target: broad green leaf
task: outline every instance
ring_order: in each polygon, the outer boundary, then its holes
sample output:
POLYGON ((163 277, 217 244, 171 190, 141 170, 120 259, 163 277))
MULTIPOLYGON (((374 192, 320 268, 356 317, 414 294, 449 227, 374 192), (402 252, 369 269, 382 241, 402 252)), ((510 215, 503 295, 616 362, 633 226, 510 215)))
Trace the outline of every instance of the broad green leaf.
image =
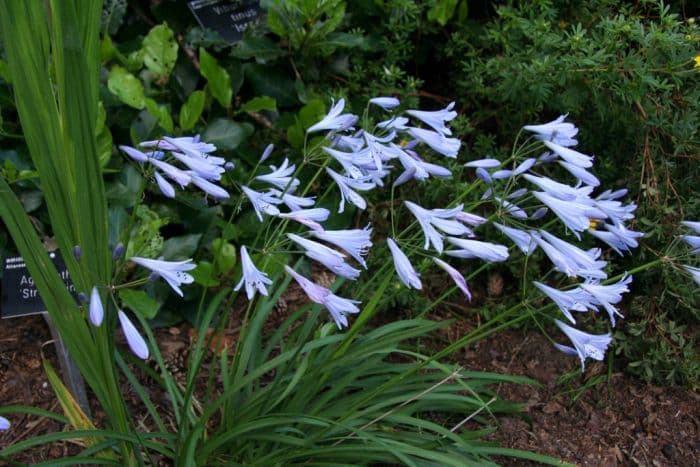
POLYGON ((176 237, 172 237, 166 240, 163 246, 162 255, 166 260, 184 260, 192 258, 198 247, 202 234, 190 234, 176 237))
POLYGON ((275 98, 264 96, 254 98, 242 105, 241 110, 245 112, 258 112, 264 110, 271 111, 275 111, 277 110, 275 98))
POLYGON ((134 312, 147 319, 153 319, 156 315, 161 305, 157 301, 150 297, 142 290, 124 289, 119 291, 119 296, 124 306, 130 309, 134 312))
POLYGON ((444 27, 454 14, 458 1, 459 0, 434 0, 434 4, 428 12, 428 20, 436 22, 444 27))
POLYGON ((304 138, 305 134, 301 124, 298 120, 288 128, 286 134, 289 144, 293 147, 298 149, 302 147, 304 143, 304 138))
POLYGON ((207 88, 214 98, 224 107, 230 107, 233 95, 231 83, 231 79, 228 72, 222 67, 218 63, 215 58, 208 53, 204 48, 200 48, 200 69, 203 76, 207 79, 208 83, 207 88))
POLYGON ((286 51, 277 45, 279 44, 264 36, 250 36, 246 35, 242 40, 235 45, 231 52, 232 56, 245 60, 255 58, 258 63, 265 63, 276 59, 286 55, 286 51))
POLYGON ((244 72, 248 83, 252 86, 253 90, 256 95, 269 96, 275 99, 279 107, 290 107, 298 104, 298 100, 294 82, 287 72, 275 67, 249 63, 244 65, 244 72))
POLYGON ((160 105, 152 99, 146 98, 145 102, 147 111, 157 119, 159 125, 169 133, 172 133, 174 130, 174 126, 173 122, 172 117, 168 108, 164 105, 160 105))
POLYGON ((130 73, 124 68, 118 65, 114 65, 110 71, 108 81, 108 89, 124 103, 136 109, 143 109, 146 104, 143 86, 140 80, 130 73))
POLYGON ((212 251, 214 255, 214 263, 217 272, 226 273, 232 270, 236 263, 237 254, 234 246, 220 238, 217 238, 212 243, 212 251))
POLYGON ((305 130, 321 120, 326 115, 326 110, 324 102, 319 99, 312 99, 305 105, 302 108, 299 112, 299 117, 303 130, 305 130))
POLYGON ((247 137, 251 135, 253 131, 253 127, 248 124, 241 124, 224 118, 220 118, 215 120, 207 127, 202 136, 203 140, 215 145, 220 149, 232 150, 239 146, 247 137))
POLYGON ((181 129, 185 131, 192 129, 197 122, 203 111, 205 103, 206 95, 203 91, 198 90, 190 94, 186 102, 181 106, 179 117, 179 124, 181 129))
POLYGON ((216 275, 214 271, 214 266, 210 262, 204 261, 200 261, 195 269, 191 270, 190 273, 193 276, 196 283, 204 287, 215 287, 219 285, 219 281, 216 279, 216 275))
POLYGON ((177 58, 178 48, 178 44, 175 39, 173 31, 168 27, 167 22, 152 28, 143 40, 144 62, 146 67, 160 77, 169 76, 174 67, 177 58))

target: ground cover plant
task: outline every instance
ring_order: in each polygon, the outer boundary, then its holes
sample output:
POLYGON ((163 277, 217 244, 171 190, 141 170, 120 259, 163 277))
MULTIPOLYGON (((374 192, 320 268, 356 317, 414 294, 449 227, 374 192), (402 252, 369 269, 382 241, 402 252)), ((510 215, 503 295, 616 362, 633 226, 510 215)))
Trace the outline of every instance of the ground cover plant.
MULTIPOLYGON (((55 376, 50 379, 66 415, 41 413, 70 425, 74 429, 20 442, 0 452, 4 459, 46 441, 83 438, 87 447, 66 463, 150 464, 166 458, 177 464, 284 463, 487 463, 494 453, 556 462, 543 456, 500 448, 480 441, 493 416, 518 409, 495 398, 489 384, 505 381, 528 383, 526 379, 468 371, 444 360, 452 351, 526 319, 562 332, 554 345, 581 360, 602 360, 613 336, 607 331, 622 316, 618 305, 636 273, 664 263, 700 283, 696 266, 698 224, 687 220, 687 232, 663 258, 618 270, 601 246, 622 256, 637 247, 642 234, 629 228, 637 207, 622 189, 609 190, 591 171, 594 160, 578 145, 579 129, 564 115, 544 124, 531 123, 513 134, 510 152, 502 157, 465 157, 449 123, 459 121, 453 103, 423 110, 401 95, 363 99, 336 94, 334 99, 310 98, 296 115, 289 115, 284 136, 259 145, 261 150, 230 153, 274 115, 285 93, 235 102, 235 78, 203 47, 194 56, 207 86, 197 90, 197 79, 183 95, 166 103, 157 100, 178 64, 177 35, 165 24, 152 26, 139 49, 125 56, 106 35, 98 42, 99 8, 70 2, 53 2, 48 10, 36 4, 25 17, 12 4, 3 4, 3 43, 17 111, 36 172, 17 173, 8 181, 17 186, 38 178, 46 205, 43 225, 57 240, 80 295, 76 305, 46 256, 25 207, 5 181, 1 215, 90 387, 108 416, 100 430, 84 415, 55 376), (419 341, 444 325, 423 318, 448 295, 471 300, 470 283, 494 264, 506 263, 519 273, 519 299, 437 354, 425 350, 419 341), (171 320, 175 308, 198 329, 184 382, 177 382, 166 366, 148 320, 171 320), (403 317, 381 325, 372 322, 377 313, 438 272, 455 282, 411 319, 403 317), (235 344, 211 355, 207 329, 223 326, 234 303, 243 323, 235 344), (306 293, 308 304, 292 311, 281 326, 271 331, 264 327, 279 299, 293 287, 306 293), (124 378, 138 394, 147 423, 136 424, 118 388, 124 378), (141 371, 163 388, 170 406, 165 413, 140 380, 141 371), (129 114, 127 131, 110 134, 104 123, 109 112, 129 114), (98 56, 103 60, 107 93, 99 104, 98 56), (484 424, 484 430, 464 430, 464 422, 474 419, 484 424), (131 354, 115 344, 115 333, 125 336, 131 354), (37 41, 30 27, 34 22, 43 26, 37 41), (201 136, 188 133, 206 120, 201 136), (456 186, 447 199, 433 196, 456 186), (111 158, 114 135, 120 152, 111 158), (155 360, 155 371, 140 361, 155 360), (89 85, 76 88, 80 76, 89 85)), ((271 5, 271 30, 287 39, 297 62, 311 65, 316 57, 304 55, 304 40, 329 40, 340 20, 332 14, 318 34, 299 37, 281 20, 296 12, 271 5)), ((40 413, 28 407, 2 407, 2 429, 12 429, 12 412, 40 413)), ((337 12, 341 1, 315 6, 337 12)))

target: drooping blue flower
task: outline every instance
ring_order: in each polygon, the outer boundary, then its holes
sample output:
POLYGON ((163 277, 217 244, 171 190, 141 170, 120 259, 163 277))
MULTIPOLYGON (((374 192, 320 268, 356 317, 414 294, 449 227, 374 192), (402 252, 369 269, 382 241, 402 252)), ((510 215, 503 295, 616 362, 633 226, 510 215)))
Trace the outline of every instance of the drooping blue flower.
POLYGON ((239 291, 245 283, 246 293, 248 300, 252 300, 256 293, 256 291, 265 296, 268 296, 267 285, 271 285, 272 283, 267 274, 259 270, 252 261, 245 246, 241 246, 241 261, 242 277, 239 283, 234 287, 234 291, 239 291))
POLYGON ((472 296, 467 284, 466 280, 462 274, 456 269, 447 263, 433 256, 433 261, 440 267, 448 273, 453 280, 457 286, 464 294, 468 301, 472 301, 472 296))
POLYGON ((199 134, 192 137, 186 136, 173 138, 166 136, 159 140, 146 141, 139 144, 140 147, 156 148, 161 150, 172 151, 178 150, 195 157, 204 158, 217 149, 215 145, 201 141, 199 134))
POLYGON ((223 164, 221 165, 212 164, 209 160, 192 157, 178 152, 172 151, 170 154, 200 177, 209 180, 217 181, 221 179, 222 175, 225 171, 223 164))
POLYGON ((691 276, 698 286, 700 286, 700 268, 693 267, 688 265, 684 265, 683 267, 691 276))
POLYGON ((362 302, 337 296, 328 289, 316 284, 305 277, 299 274, 287 265, 284 266, 287 273, 293 277, 313 302, 324 305, 329 311, 339 329, 348 326, 347 314, 355 314, 360 312, 359 308, 355 305, 362 302))
POLYGON ((361 169, 356 164, 355 166, 359 154, 356 152, 346 152, 327 147, 323 147, 322 150, 339 162, 347 174, 354 179, 360 179, 365 175, 361 169))
POLYGON ((461 141, 456 138, 450 138, 436 132, 419 128, 412 127, 408 127, 408 133, 413 137, 428 145, 430 147, 437 152, 451 158, 456 158, 461 146, 461 141))
POLYGON ((513 174, 513 170, 507 169, 502 169, 500 170, 494 171, 494 172, 490 174, 492 179, 497 180, 506 179, 510 178, 513 174))
POLYGON ((272 216, 276 216, 280 214, 279 210, 275 205, 281 204, 283 201, 275 196, 273 193, 266 193, 258 192, 249 188, 246 186, 242 186, 241 188, 252 204, 258 218, 262 223, 263 219, 262 213, 272 216))
POLYGON ((163 278, 178 295, 183 296, 181 289, 179 288, 180 284, 191 284, 195 279, 189 274, 185 272, 196 268, 196 265, 192 263, 192 259, 181 261, 167 261, 150 259, 139 257, 131 257, 130 260, 135 263, 152 271, 159 276, 163 278))
POLYGON ((159 188, 163 195, 170 198, 174 198, 176 193, 174 187, 163 177, 161 175, 158 171, 154 171, 154 177, 159 188))
POLYGON ((570 163, 563 161, 557 162, 581 182, 587 185, 595 187, 599 186, 601 181, 591 173, 585 169, 570 163))
POLYGON ((359 117, 352 114, 342 114, 345 105, 345 101, 342 97, 337 103, 332 102, 331 108, 326 116, 320 121, 307 129, 305 133, 310 133, 323 130, 338 131, 346 130, 354 125, 359 117))
POLYGON ((519 164, 513 171, 513 175, 516 176, 520 175, 526 172, 532 168, 537 162, 537 159, 533 158, 528 158, 519 164))
POLYGON ((409 288, 422 289, 422 284, 420 278, 420 274, 416 272, 406 255, 401 251, 392 238, 387 238, 387 244, 391 252, 393 259, 396 272, 402 282, 409 288))
POLYGON ((480 167, 478 167, 475 172, 475 175, 480 179, 486 183, 489 184, 493 183, 493 180, 490 175, 484 168, 480 167))
POLYGON ((124 334, 131 350, 135 355, 143 360, 149 359, 149 350, 146 342, 127 316, 122 310, 118 310, 118 317, 124 334))
POLYGON ((595 335, 586 333, 578 330, 558 320, 554 320, 556 324, 569 338, 575 347, 572 347, 559 344, 554 344, 559 350, 569 355, 577 356, 581 359, 582 372, 584 371, 586 358, 591 358, 598 361, 604 360, 605 353, 612 339, 612 335, 609 333, 601 335, 595 335))
POLYGON ((459 220, 459 221, 472 226, 478 226, 483 224, 487 222, 487 219, 477 215, 461 211, 455 214, 455 219, 459 220))
POLYGON ((514 203, 500 198, 501 197, 494 197, 494 200, 498 202, 504 209, 506 213, 515 218, 520 219, 527 219, 528 215, 525 211, 514 203))
POLYGON ((508 250, 505 246, 482 241, 462 239, 451 237, 446 237, 449 242, 459 248, 458 250, 451 250, 446 252, 447 255, 455 257, 468 259, 471 258, 478 258, 488 262, 499 262, 504 261, 509 257, 508 250))
POLYGON ((182 170, 166 162, 161 161, 153 158, 149 158, 148 162, 153 165, 160 170, 172 180, 176 182, 182 189, 190 183, 192 178, 189 174, 182 170))
POLYGON ((443 235, 436 230, 436 228, 449 235, 468 235, 473 232, 454 218, 463 209, 463 205, 448 209, 436 209, 430 210, 423 208, 416 204, 406 200, 404 203, 418 221, 423 231, 425 238, 424 249, 428 249, 431 243, 438 253, 442 253, 444 248, 444 244, 442 239, 443 235))
POLYGON ((556 214, 559 219, 563 222, 565 226, 572 230, 575 235, 580 238, 579 232, 582 232, 590 227, 590 219, 603 219, 607 217, 605 213, 589 205, 584 204, 576 200, 565 201, 554 197, 542 192, 532 192, 537 198, 556 214))
POLYGON ((326 172, 331 176, 340 190, 341 194, 341 199, 338 212, 340 213, 344 212, 345 204, 346 199, 354 205, 363 210, 365 209, 367 205, 365 200, 354 190, 367 191, 375 188, 375 184, 368 181, 369 177, 363 177, 359 179, 355 179, 343 176, 329 168, 326 168, 326 172))
POLYGON ((119 148, 131 158, 135 161, 141 163, 145 162, 149 159, 147 155, 141 151, 135 148, 128 146, 124 145, 120 145, 119 148))
POLYGON ((568 185, 557 182, 547 177, 540 177, 529 174, 525 174, 523 177, 543 190, 549 195, 558 199, 566 201, 578 200, 583 199, 588 199, 594 188, 589 186, 579 187, 572 187, 568 185))
POLYGON ((576 276, 586 278, 605 279, 608 275, 602 270, 608 263, 605 261, 598 260, 602 252, 600 248, 594 248, 586 251, 541 229, 539 233, 535 233, 533 237, 554 264, 556 268, 570 276, 576 276), (541 235, 544 240, 538 237, 541 235), (561 259, 564 258, 563 265, 561 259))
POLYGON ((483 169, 500 167, 501 161, 491 158, 484 158, 486 159, 481 159, 468 162, 468 163, 464 164, 464 167, 477 168, 483 168, 483 169))
POLYGON ((509 194, 506 198, 509 199, 516 199, 521 197, 525 195, 528 191, 526 188, 521 188, 516 190, 509 194))
POLYGON ((267 174, 255 176, 255 179, 271 184, 277 187, 281 190, 289 190, 293 192, 299 185, 300 181, 292 176, 296 168, 296 164, 289 165, 289 161, 286 157, 279 169, 272 165, 270 166, 271 172, 267 174))
POLYGON ((592 281, 581 284, 580 287, 594 297, 596 304, 603 306, 608 313, 613 327, 616 326, 615 315, 624 317, 614 305, 618 303, 622 300, 622 294, 630 291, 627 286, 632 282, 632 276, 626 274, 621 280, 614 284, 604 285, 592 281))
POLYGON ((291 213, 283 213, 279 214, 279 217, 294 220, 313 229, 322 231, 323 227, 319 223, 327 220, 330 214, 330 210, 323 208, 314 208, 310 209, 302 209, 290 212, 291 213))
POLYGON ((412 150, 410 153, 395 146, 397 150, 398 158, 405 170, 405 173, 410 171, 411 176, 409 177, 421 181, 426 180, 430 174, 441 177, 450 177, 452 174, 450 170, 439 165, 428 163, 419 158, 412 150))
POLYGON ((287 233, 287 237, 305 249, 306 256, 322 264, 336 275, 352 280, 356 280, 360 274, 360 270, 354 268, 345 262, 345 255, 322 244, 311 240, 305 239, 292 233, 287 233))
POLYGON ((0 431, 5 431, 10 429, 11 425, 10 421, 7 418, 0 416, 0 431))
POLYGON ((376 126, 380 128, 392 130, 405 130, 409 127, 407 125, 409 121, 407 117, 395 116, 390 119, 380 122, 376 126))
POLYGON ((636 239, 642 237, 643 233, 630 230, 621 224, 617 225, 605 224, 603 227, 607 230, 589 229, 588 232, 592 235, 606 243, 617 252, 621 257, 626 252, 630 252, 632 248, 635 248, 639 245, 636 239))
POLYGON ((95 326, 99 326, 102 324, 104 316, 104 310, 100 295, 97 287, 93 287, 91 294, 89 305, 89 318, 91 323, 95 326))
POLYGON ((312 234, 317 238, 337 246, 349 254, 366 269, 367 267, 364 257, 368 252, 372 244, 370 237, 373 230, 368 226, 363 229, 313 231, 312 234))
POLYGON ((555 153, 565 161, 582 168, 590 168, 593 164, 593 157, 574 150, 548 141, 544 141, 545 146, 555 153))
POLYGON ((696 254, 700 253, 700 236, 688 235, 684 235, 680 237, 692 248, 691 253, 692 254, 696 254))
POLYGON ((406 113, 420 120, 430 126, 438 133, 444 136, 448 136, 452 134, 451 129, 444 124, 452 120, 457 116, 457 112, 453 110, 455 102, 451 102, 445 109, 434 111, 406 110, 406 113))
POLYGON ((527 256, 534 252, 537 247, 537 244, 529 233, 522 230, 510 227, 494 222, 493 225, 516 244, 517 247, 527 256))
POLYGON ((386 110, 390 110, 400 105, 399 99, 392 97, 377 97, 369 99, 369 103, 379 106, 386 110))
POLYGON ((544 141, 550 141, 561 146, 568 147, 578 145, 578 141, 574 138, 577 134, 579 130, 574 124, 564 121, 568 114, 561 115, 556 119, 548 123, 536 125, 527 125, 522 128, 535 133, 537 138, 544 141))
POLYGON ((566 291, 562 291, 533 280, 534 285, 554 302, 562 312, 574 325, 576 322, 570 311, 584 312, 587 311, 597 311, 597 307, 593 303, 594 299, 589 293, 579 287, 566 291))
POLYGON ((687 227, 693 229, 696 233, 700 234, 700 222, 696 221, 682 221, 681 223, 687 227))
POLYGON ((228 192, 221 187, 211 182, 200 176, 196 173, 192 171, 187 172, 191 177, 192 183, 209 195, 216 199, 228 199, 230 196, 228 192))
MULTIPOLYGON (((609 190, 596 197, 593 201, 593 206, 607 217, 612 224, 622 224, 626 221, 630 220, 634 218, 634 212, 638 206, 634 203, 623 204, 623 203, 615 199, 623 196, 626 192, 626 190, 619 190, 609 195, 608 196, 609 190), (620 192, 623 193, 615 198, 612 197, 620 192)), ((596 218, 605 218, 600 216, 596 218)))

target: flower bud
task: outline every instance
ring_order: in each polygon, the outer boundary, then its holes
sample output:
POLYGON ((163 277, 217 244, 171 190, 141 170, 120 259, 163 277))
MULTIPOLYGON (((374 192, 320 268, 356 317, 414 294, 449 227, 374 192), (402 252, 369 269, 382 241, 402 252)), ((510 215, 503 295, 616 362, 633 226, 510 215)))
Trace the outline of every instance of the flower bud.
POLYGON ((124 245, 120 242, 114 247, 112 256, 115 261, 119 260, 121 258, 125 251, 124 245))

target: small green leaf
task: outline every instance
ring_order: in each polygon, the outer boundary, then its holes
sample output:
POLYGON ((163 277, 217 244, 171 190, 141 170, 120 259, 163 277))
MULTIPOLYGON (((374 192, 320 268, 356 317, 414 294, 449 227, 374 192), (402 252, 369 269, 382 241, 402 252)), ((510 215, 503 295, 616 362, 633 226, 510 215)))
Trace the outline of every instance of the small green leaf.
POLYGON ((298 120, 287 129, 287 139, 289 143, 292 147, 297 149, 302 147, 304 142, 304 131, 300 122, 298 120))
POLYGON ((143 109, 145 105, 145 98, 143 86, 141 82, 135 76, 119 65, 115 65, 110 71, 108 81, 108 88, 112 94, 118 97, 120 101, 136 109, 143 109))
POLYGON ((228 72, 222 67, 218 63, 215 58, 208 53, 204 48, 200 48, 200 66, 201 74, 207 79, 208 83, 207 88, 214 98, 224 107, 229 108, 233 95, 231 83, 231 79, 228 72))
POLYGON ((196 251, 202 236, 201 234, 189 234, 181 236, 168 238, 164 243, 162 251, 162 256, 167 260, 184 260, 192 257, 196 251))
POLYGON ((173 69, 177 59, 178 45, 176 41, 172 30, 168 27, 167 22, 152 28, 143 40, 144 62, 146 67, 160 77, 169 76, 173 69))
POLYGON ((245 112, 258 112, 263 110, 272 111, 277 111, 276 102, 274 98, 266 96, 260 96, 252 99, 242 105, 241 110, 245 112))
POLYGON ((215 287, 219 285, 219 281, 216 279, 216 275, 214 272, 214 266, 210 262, 202 261, 198 263, 196 268, 189 272, 193 276, 196 283, 205 287, 215 287))
POLYGON ((203 91, 199 90, 189 95, 188 99, 182 106, 180 110, 179 120, 180 128, 185 131, 193 128, 197 122, 203 111, 205 102, 206 95, 203 91))
POLYGON ((153 99, 147 98, 145 102, 147 111, 157 119, 159 125, 168 132, 171 133, 173 132, 174 128, 172 117, 168 108, 164 105, 160 105, 155 101, 153 99))
POLYGON ((217 238, 212 243, 212 249, 215 259, 214 264, 218 273, 226 273, 232 270, 236 263, 237 254, 234 246, 220 238, 217 238))
POLYGON ((207 127, 202 136, 202 140, 206 141, 216 146, 221 149, 226 149, 231 150, 237 147, 251 135, 253 131, 253 127, 248 124, 242 124, 226 119, 220 118, 215 120, 207 127))
POLYGON ((128 308, 139 315, 147 319, 153 319, 156 315, 161 305, 157 301, 150 297, 142 290, 124 289, 119 291, 119 297, 124 307, 128 308))

